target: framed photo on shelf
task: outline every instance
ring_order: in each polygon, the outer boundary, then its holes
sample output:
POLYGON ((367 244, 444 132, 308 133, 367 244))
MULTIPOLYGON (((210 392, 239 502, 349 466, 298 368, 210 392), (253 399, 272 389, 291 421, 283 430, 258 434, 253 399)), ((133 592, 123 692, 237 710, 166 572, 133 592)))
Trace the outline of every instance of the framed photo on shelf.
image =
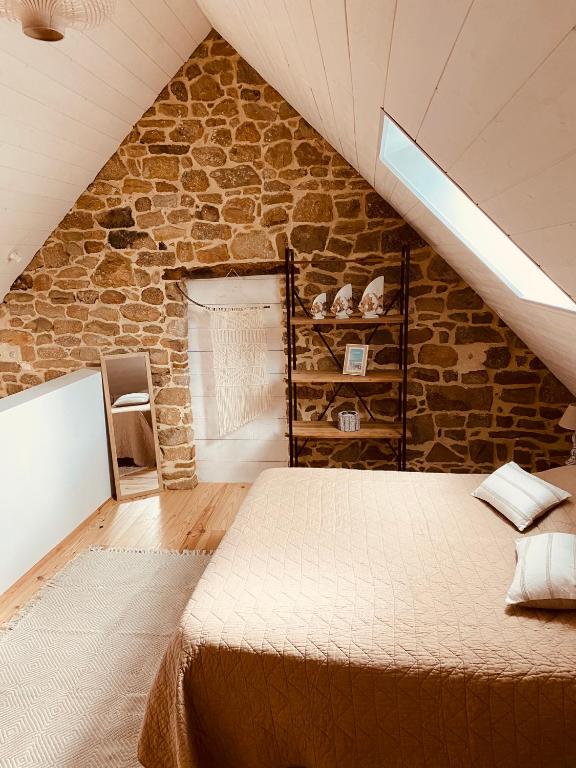
POLYGON ((343 369, 343 373, 351 375, 364 376, 366 372, 369 346, 368 345, 354 344, 347 344, 343 369))

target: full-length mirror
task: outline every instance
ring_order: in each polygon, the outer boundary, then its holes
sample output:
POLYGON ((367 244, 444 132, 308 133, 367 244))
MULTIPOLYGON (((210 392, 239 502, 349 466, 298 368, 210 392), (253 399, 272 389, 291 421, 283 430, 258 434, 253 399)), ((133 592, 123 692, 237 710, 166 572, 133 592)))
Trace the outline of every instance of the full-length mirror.
POLYGON ((148 352, 102 356, 102 373, 106 405, 112 461, 117 499, 122 500, 130 497, 147 495, 161 490, 162 482, 150 366, 148 352))

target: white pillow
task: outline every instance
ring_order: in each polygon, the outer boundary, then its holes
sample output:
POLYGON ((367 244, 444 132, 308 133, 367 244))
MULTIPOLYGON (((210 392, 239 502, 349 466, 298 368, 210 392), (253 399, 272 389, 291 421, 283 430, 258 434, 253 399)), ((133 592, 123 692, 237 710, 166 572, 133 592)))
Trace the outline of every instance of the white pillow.
POLYGON ((525 530, 534 520, 553 507, 570 497, 570 493, 540 478, 525 471, 514 462, 509 462, 495 471, 474 491, 472 495, 489 503, 509 520, 521 531, 525 530))
POLYGON ((145 392, 138 392, 134 393, 129 393, 119 396, 114 402, 114 407, 122 407, 147 404, 150 399, 149 394, 145 392))
POLYGON ((522 605, 527 607, 557 609, 576 609, 576 535, 563 533, 547 533, 522 538, 516 541, 517 563, 514 578, 506 598, 506 605, 522 605))

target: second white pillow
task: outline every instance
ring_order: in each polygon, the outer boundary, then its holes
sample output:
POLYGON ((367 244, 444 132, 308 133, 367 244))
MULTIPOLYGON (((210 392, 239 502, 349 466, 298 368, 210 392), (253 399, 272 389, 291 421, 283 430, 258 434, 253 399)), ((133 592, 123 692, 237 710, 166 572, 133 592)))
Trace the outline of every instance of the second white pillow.
POLYGON ((525 471, 515 462, 509 462, 498 469, 482 482, 472 495, 487 502, 513 523, 521 532, 547 511, 571 496, 570 493, 540 478, 525 471))
POLYGON ((524 537, 516 541, 517 555, 517 564, 514 578, 506 598, 506 605, 521 605, 527 607, 554 609, 576 609, 576 535, 563 533, 548 533, 524 537))

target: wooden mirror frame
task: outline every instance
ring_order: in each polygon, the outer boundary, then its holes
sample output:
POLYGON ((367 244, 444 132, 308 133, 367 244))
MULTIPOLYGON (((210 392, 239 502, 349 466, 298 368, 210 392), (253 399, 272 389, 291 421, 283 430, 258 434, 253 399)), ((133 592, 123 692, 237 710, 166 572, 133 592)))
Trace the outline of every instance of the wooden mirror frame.
POLYGON ((164 489, 161 465, 161 453, 159 445, 156 419, 154 395, 149 354, 148 352, 134 352, 130 353, 106 354, 100 352, 101 372, 105 402, 106 416, 108 428, 109 444, 114 480, 115 497, 117 501, 124 501, 156 495, 164 489), (147 383, 150 400, 150 410, 155 450, 156 466, 158 481, 158 487, 150 491, 122 494, 121 490, 120 477, 113 420, 112 404, 108 379, 107 361, 113 359, 126 359, 128 358, 141 358, 145 361, 147 383))

